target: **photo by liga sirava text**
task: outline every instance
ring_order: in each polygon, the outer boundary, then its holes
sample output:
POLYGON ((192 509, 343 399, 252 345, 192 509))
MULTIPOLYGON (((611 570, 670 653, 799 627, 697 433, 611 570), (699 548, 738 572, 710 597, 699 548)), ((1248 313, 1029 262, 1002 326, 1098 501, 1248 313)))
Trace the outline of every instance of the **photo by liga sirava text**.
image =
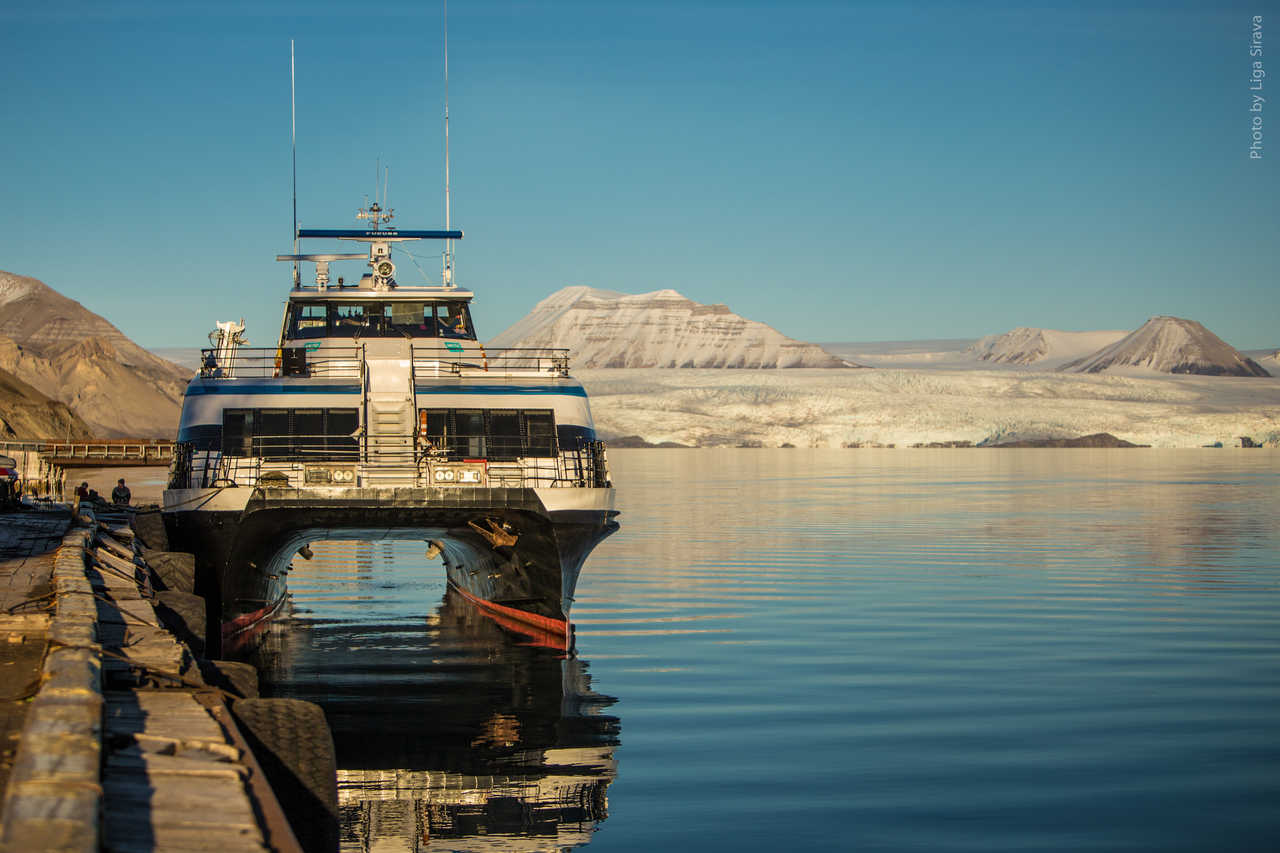
POLYGON ((1250 159, 1261 160, 1263 155, 1263 110, 1266 100, 1262 93, 1266 74, 1263 63, 1263 17, 1255 14, 1251 20, 1251 27, 1249 45, 1249 54, 1251 61, 1250 88, 1250 136, 1249 155, 1250 159))

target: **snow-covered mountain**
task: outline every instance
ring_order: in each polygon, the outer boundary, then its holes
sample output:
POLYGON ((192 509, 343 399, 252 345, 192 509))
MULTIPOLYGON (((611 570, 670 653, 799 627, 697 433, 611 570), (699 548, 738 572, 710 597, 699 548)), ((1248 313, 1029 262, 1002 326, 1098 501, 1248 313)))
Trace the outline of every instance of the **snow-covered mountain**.
POLYGON ((1025 327, 1019 327, 1005 333, 983 337, 965 350, 966 355, 981 361, 1005 364, 1051 367, 1086 356, 1114 343, 1126 335, 1126 331, 1091 331, 1075 332, 1025 327))
POLYGON ((1135 370, 1167 373, 1266 377, 1271 375, 1256 362, 1244 356, 1196 321, 1168 316, 1156 316, 1148 320, 1143 326, 1115 342, 1089 355, 1062 365, 1059 369, 1068 372, 1093 373, 1135 370))
POLYGON ((537 304, 529 314, 487 343, 491 347, 530 347, 569 348, 575 368, 667 367, 698 368, 789 368, 854 366, 814 345, 790 339, 765 324, 740 317, 721 304, 709 305, 699 304, 670 289, 632 295, 580 286, 563 288, 537 304))

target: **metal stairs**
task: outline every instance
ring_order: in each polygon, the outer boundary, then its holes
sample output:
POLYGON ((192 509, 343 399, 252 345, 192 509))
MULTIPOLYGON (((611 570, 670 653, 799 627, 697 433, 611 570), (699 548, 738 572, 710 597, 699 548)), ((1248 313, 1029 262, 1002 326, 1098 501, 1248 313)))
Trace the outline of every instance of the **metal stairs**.
POLYGON ((413 486, 416 482, 414 432, 416 425, 414 402, 412 360, 397 358, 367 358, 365 364, 365 484, 369 486, 413 486))

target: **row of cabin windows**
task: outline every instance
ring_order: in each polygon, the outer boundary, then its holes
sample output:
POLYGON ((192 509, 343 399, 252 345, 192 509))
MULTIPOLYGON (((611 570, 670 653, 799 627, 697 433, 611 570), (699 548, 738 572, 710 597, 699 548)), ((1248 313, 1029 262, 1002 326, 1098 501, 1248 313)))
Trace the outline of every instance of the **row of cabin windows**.
POLYGON ((359 444, 354 436, 359 426, 358 410, 354 408, 312 409, 226 409, 223 413, 223 453, 229 455, 274 458, 312 455, 322 458, 355 458, 359 444))
POLYGON ((558 454, 554 413, 550 410, 455 409, 420 409, 419 414, 420 434, 432 448, 443 451, 447 456, 465 458, 485 458, 498 461, 511 460, 521 457, 554 457, 558 454))
MULTIPOLYGON (((319 458, 354 458, 358 453, 358 442, 354 436, 359 426, 358 409, 226 409, 223 413, 223 451, 225 455, 282 458, 313 456, 319 458)), ((420 409, 419 414, 419 433, 424 444, 453 458, 485 458, 498 461, 527 457, 554 457, 558 453, 554 415, 550 410, 449 409, 420 409)))
POLYGON ((467 303, 463 301, 437 302, 338 302, 294 303, 289 306, 288 339, 384 337, 437 338, 472 340, 476 338, 467 303))

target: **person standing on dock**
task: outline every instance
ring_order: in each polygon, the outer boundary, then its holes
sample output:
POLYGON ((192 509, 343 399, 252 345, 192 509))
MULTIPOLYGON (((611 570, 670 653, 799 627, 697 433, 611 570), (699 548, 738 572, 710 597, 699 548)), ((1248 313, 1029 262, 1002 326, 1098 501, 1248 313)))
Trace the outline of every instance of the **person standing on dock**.
POLYGON ((113 490, 111 495, 113 504, 122 505, 129 505, 131 498, 131 492, 125 484, 125 480, 120 478, 117 485, 113 490))
POLYGON ((75 493, 76 498, 80 500, 89 500, 89 489, 87 481, 84 481, 76 488, 75 493))

